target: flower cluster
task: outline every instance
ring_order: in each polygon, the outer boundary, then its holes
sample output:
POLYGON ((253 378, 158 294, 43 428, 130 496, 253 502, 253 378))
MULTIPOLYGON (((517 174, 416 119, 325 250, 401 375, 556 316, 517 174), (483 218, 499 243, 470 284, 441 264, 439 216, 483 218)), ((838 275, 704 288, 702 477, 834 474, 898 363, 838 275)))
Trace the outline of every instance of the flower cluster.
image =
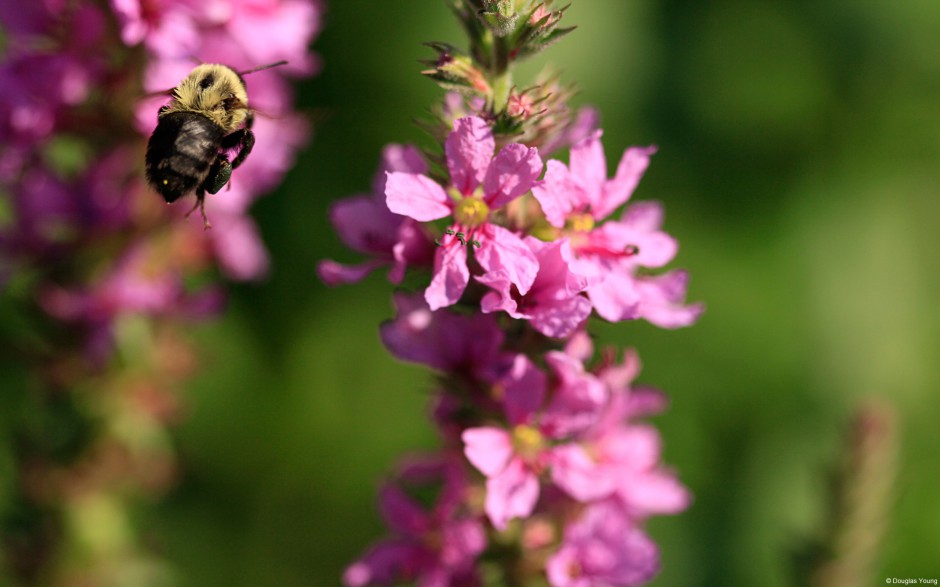
POLYGON ((634 383, 640 368, 635 352, 596 351, 587 329, 593 314, 610 322, 643 319, 660 327, 675 328, 694 324, 702 310, 701 304, 685 304, 686 272, 661 270, 677 255, 677 242, 662 230, 663 212, 660 203, 630 201, 656 150, 653 146, 627 148, 614 171, 609 174, 595 114, 590 109, 573 116, 566 106, 568 92, 553 80, 521 91, 508 82, 510 65, 571 30, 557 28, 563 13, 548 2, 461 0, 455 10, 472 39, 466 54, 446 44, 431 44, 440 54, 424 73, 450 91, 429 129, 442 148, 421 153, 411 146, 387 146, 371 194, 337 201, 330 214, 342 241, 368 258, 354 266, 325 260, 318 266, 322 280, 331 285, 357 282, 377 267, 389 267, 388 279, 395 284, 417 284, 417 291, 396 293, 397 317, 381 326, 381 340, 396 359, 423 364, 437 373, 433 417, 444 445, 438 454, 403 465, 380 493, 380 510, 392 533, 346 569, 343 580, 348 587, 410 583, 438 587, 549 584, 553 587, 608 587, 642 585, 659 570, 659 549, 643 530, 648 517, 684 511, 692 498, 673 472, 660 463, 660 436, 643 418, 665 410, 664 394, 634 383), (569 150, 568 164, 550 157, 563 147, 569 150), (421 501, 430 488, 438 491, 436 499, 421 501))
POLYGON ((15 577, 0 577, 0 583, 34 583, 39 576, 48 584, 145 583, 127 578, 128 569, 151 569, 129 524, 135 494, 161 494, 173 477, 173 454, 165 429, 177 413, 176 389, 197 362, 180 332, 182 323, 219 313, 223 292, 212 277, 216 266, 233 279, 262 278, 269 260, 247 211, 253 201, 280 182, 309 133, 303 119, 295 112, 288 76, 314 74, 318 64, 307 48, 320 27, 320 0, 217 0, 201 3, 184 0, 113 0, 109 2, 42 1, 0 5, 0 295, 17 320, 5 324, 0 335, 18 367, 35 380, 35 413, 22 422, 11 420, 18 471, 18 506, 9 514, 31 520, 11 536, 3 519, 4 565, 15 577), (216 227, 210 231, 183 219, 186 206, 169 206, 144 184, 144 149, 166 95, 199 61, 223 63, 241 71, 285 59, 289 65, 251 75, 247 83, 252 108, 261 113, 254 128, 258 144, 227 190, 206 202, 216 227), (96 544, 87 503, 106 508, 122 539, 96 544), (83 432, 53 450, 33 421, 56 417, 67 419, 58 426, 83 432))
POLYGON ((662 206, 654 202, 633 203, 617 219, 610 218, 631 196, 648 165, 654 147, 636 147, 626 150, 612 179, 608 179, 600 131, 593 132, 570 148, 570 165, 552 159, 544 166, 537 149, 513 142, 495 153, 495 140, 490 125, 480 116, 457 119, 444 145, 450 181, 443 185, 422 171, 427 167, 412 147, 389 146, 372 196, 342 200, 332 207, 333 222, 347 245, 374 258, 357 267, 344 267, 330 260, 320 264, 320 274, 329 284, 355 282, 375 266, 393 264, 392 283, 400 283, 405 267, 428 264, 431 235, 442 221, 433 256, 433 274, 424 295, 432 311, 460 302, 472 281, 483 288, 478 302, 483 313, 504 312, 516 319, 528 320, 539 333, 557 338, 570 336, 593 311, 612 322, 642 318, 662 327, 673 328, 694 324, 703 306, 684 304, 687 273, 677 270, 654 276, 647 271, 668 265, 678 251, 676 241, 662 230, 662 206))

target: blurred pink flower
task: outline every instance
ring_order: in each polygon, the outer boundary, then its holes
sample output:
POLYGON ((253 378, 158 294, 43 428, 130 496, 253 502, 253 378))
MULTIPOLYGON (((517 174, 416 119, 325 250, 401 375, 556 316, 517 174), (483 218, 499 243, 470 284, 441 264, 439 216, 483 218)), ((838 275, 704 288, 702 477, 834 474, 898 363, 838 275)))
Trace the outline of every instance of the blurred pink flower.
MULTIPOLYGON (((475 562, 486 546, 487 542, 483 523, 477 518, 466 513, 464 505, 466 483, 459 463, 451 462, 438 469, 443 486, 436 502, 430 510, 426 510, 397 486, 389 484, 382 489, 379 500, 382 517, 394 535, 375 545, 361 558, 348 567, 343 575, 343 583, 348 587, 361 587, 369 585, 393 585, 413 581, 420 587, 459 587, 479 584, 475 562)), ((402 476, 404 481, 413 476, 406 470, 402 476)), ((430 480, 420 479, 425 485, 430 480)))
POLYGON ((50 285, 39 292, 39 303, 50 315, 64 322, 78 325, 86 330, 87 354, 98 365, 109 356, 113 345, 114 325, 119 318, 129 316, 198 318, 213 315, 220 309, 222 298, 220 292, 213 288, 193 292, 187 288, 181 274, 168 268, 160 260, 160 255, 151 243, 142 241, 132 245, 104 278, 87 287, 71 289, 50 285))
POLYGON ((602 501, 589 505, 577 520, 566 525, 562 546, 546 562, 546 571, 551 587, 630 587, 646 583, 659 572, 659 552, 654 542, 641 530, 637 527, 623 509, 610 501, 602 501))

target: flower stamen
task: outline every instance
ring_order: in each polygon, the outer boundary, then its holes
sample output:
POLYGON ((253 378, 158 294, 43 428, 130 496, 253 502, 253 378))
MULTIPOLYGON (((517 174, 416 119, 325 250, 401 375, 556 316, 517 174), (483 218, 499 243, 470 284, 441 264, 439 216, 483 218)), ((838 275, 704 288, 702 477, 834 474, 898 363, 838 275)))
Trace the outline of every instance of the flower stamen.
POLYGON ((525 460, 530 461, 536 459, 542 450, 543 446, 543 438, 541 433, 535 428, 531 426, 521 424, 514 427, 512 431, 512 444, 515 452, 525 460))
POLYGON ((453 217, 458 224, 470 229, 475 228, 485 223, 489 216, 490 211, 489 207, 482 199, 474 197, 468 197, 462 199, 456 206, 453 213, 453 217))

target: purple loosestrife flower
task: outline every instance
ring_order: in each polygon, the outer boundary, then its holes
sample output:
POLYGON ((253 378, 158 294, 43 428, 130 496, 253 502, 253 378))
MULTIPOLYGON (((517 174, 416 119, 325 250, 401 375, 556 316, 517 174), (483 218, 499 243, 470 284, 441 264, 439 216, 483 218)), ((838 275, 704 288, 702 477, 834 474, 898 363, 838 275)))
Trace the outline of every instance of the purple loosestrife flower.
POLYGON ((432 265, 434 250, 433 243, 419 223, 412 219, 389 212, 385 199, 386 178, 388 172, 427 173, 427 165, 417 149, 412 146, 388 145, 383 151, 380 166, 374 180, 372 194, 355 196, 341 200, 330 207, 330 219, 344 243, 352 249, 374 257, 358 265, 344 265, 331 261, 322 261, 318 266, 318 275, 328 285, 346 284, 358 282, 375 269, 382 266, 391 265, 387 276, 392 283, 400 283, 409 265, 432 265))
POLYGON ((267 255, 247 211, 252 201, 281 182, 309 133, 304 119, 294 111, 292 91, 284 74, 311 74, 317 64, 306 48, 319 27, 320 3, 316 0, 120 0, 105 2, 0 2, 3 48, 0 58, 0 236, 0 285, 12 313, 23 319, 4 331, 2 343, 30 376, 31 413, 9 418, 9 433, 19 439, 11 451, 10 515, 24 523, 0 527, 0 541, 6 546, 3 567, 22 584, 99 585, 130 576, 159 580, 166 570, 135 531, 130 519, 142 496, 158 499, 176 479, 176 460, 165 429, 179 409, 175 395, 199 363, 180 324, 220 312, 221 288, 198 285, 214 264, 236 279, 259 278, 267 268, 267 255), (184 207, 168 207, 144 184, 143 149, 168 92, 193 68, 193 58, 245 70, 284 59, 291 65, 251 75, 248 81, 257 147, 233 178, 231 188, 209 201, 216 226, 211 233, 183 220, 184 207), (50 445, 34 422, 50 418, 65 429, 82 432, 50 445), (123 530, 100 541, 100 519, 87 513, 87 503, 104 505, 113 526, 123 530), (142 97, 156 90, 164 95, 150 99, 142 97))
POLYGON ((435 373, 432 419, 443 444, 440 460, 459 473, 459 492, 445 478, 430 481, 443 487, 441 497, 428 508, 421 507, 403 490, 415 468, 381 492, 381 508, 393 534, 348 568, 343 579, 348 587, 412 583, 426 587, 478 587, 483 583, 564 587, 627 587, 647 583, 659 570, 659 551, 642 529, 652 515, 675 513, 687 508, 692 496, 661 461, 660 437, 655 428, 638 420, 666 408, 663 393, 633 384, 640 367, 636 352, 596 354, 586 328, 593 310, 609 322, 640 318, 670 329, 695 322, 702 306, 684 304, 687 275, 680 270, 652 276, 647 271, 668 265, 677 253, 677 241, 661 230, 663 210, 656 202, 635 203, 614 217, 630 199, 656 148, 628 148, 610 180, 594 110, 574 114, 565 104, 573 91, 551 76, 530 87, 515 86, 510 69, 517 59, 536 53, 572 30, 558 26, 565 10, 553 10, 551 2, 485 2, 456 0, 453 8, 471 39, 466 54, 445 42, 429 44, 439 53, 423 73, 450 91, 426 127, 444 148, 431 167, 406 147, 387 150, 372 194, 334 204, 330 216, 344 242, 369 258, 353 267, 325 261, 318 268, 327 284, 356 282, 378 267, 390 267, 389 280, 401 284, 407 268, 433 263, 432 275, 415 292, 395 294, 396 317, 381 326, 381 340, 396 358, 429 366, 435 373), (545 153, 572 145, 569 165, 552 160, 540 181, 545 153), (428 234, 443 234, 430 249, 428 234))
POLYGON ((488 383, 496 379, 503 365, 511 360, 503 348, 505 337, 494 316, 457 314, 445 310, 431 311, 422 295, 397 293, 395 297, 395 304, 398 312, 396 318, 382 325, 380 333, 382 341, 392 354, 401 360, 420 363, 442 372, 459 375, 470 381, 488 383))
POLYGON ((540 204, 547 220, 559 233, 569 237, 576 260, 573 265, 578 271, 594 279, 586 292, 599 315, 611 322, 644 317, 659 325, 669 327, 687 326, 695 321, 701 312, 701 306, 681 307, 685 288, 673 280, 668 283, 637 277, 637 269, 662 267, 674 258, 678 247, 674 239, 660 230, 662 219, 661 205, 651 202, 638 203, 627 208, 620 220, 613 220, 597 225, 629 199, 639 182, 655 149, 634 147, 625 151, 613 179, 607 180, 605 158, 600 138, 602 132, 598 131, 572 148, 569 167, 555 160, 548 161, 545 177, 533 187, 533 194, 540 204))
POLYGON ((646 534, 636 526, 624 510, 612 501, 601 501, 588 506, 580 518, 566 526, 561 548, 549 558, 546 564, 546 573, 552 587, 629 587, 645 584, 659 572, 659 550, 646 534))
POLYGON ((429 510, 425 510, 398 485, 388 484, 382 489, 379 500, 383 518, 394 535, 376 544, 359 560, 348 567, 343 576, 343 583, 348 587, 361 587, 367 585, 397 585, 404 581, 413 581, 420 587, 474 586, 480 584, 475 562, 486 546, 485 528, 478 517, 466 508, 467 483, 464 477, 462 465, 455 460, 443 460, 429 469, 425 466, 416 471, 404 470, 400 476, 400 483, 418 482, 423 485, 429 484, 428 473, 438 477, 442 487, 436 502, 429 510))
MULTIPOLYGON (((593 475, 613 480, 610 493, 635 519, 644 519, 652 515, 673 514, 686 510, 691 501, 690 493, 678 482, 673 472, 660 466, 661 444, 659 435, 654 427, 633 422, 638 418, 655 414, 664 410, 667 402, 665 395, 657 390, 632 384, 640 369, 639 359, 634 351, 627 351, 621 364, 613 362, 609 356, 595 369, 595 374, 607 387, 610 393, 608 402, 596 423, 582 436, 581 444, 592 456, 593 475)), ((590 344, 585 334, 581 343, 581 352, 590 351, 590 344)))
POLYGON ((538 266, 535 256, 517 234, 493 222, 493 214, 529 190, 542 171, 542 163, 536 150, 520 144, 508 144, 494 158, 495 142, 489 125, 480 117, 467 117, 456 121, 452 132, 444 143, 451 186, 448 191, 424 174, 393 172, 388 174, 386 193, 389 210, 425 222, 451 217, 453 221, 447 232, 451 237, 442 242, 435 255, 433 279, 424 294, 432 310, 451 305, 459 300, 469 281, 468 246, 476 247, 475 258, 485 273, 501 273, 523 294, 527 293, 535 278, 538 266))
POLYGON ((119 319, 127 316, 200 318, 216 314, 222 306, 221 291, 212 288, 196 292, 187 291, 181 271, 167 262, 167 256, 174 252, 142 240, 132 245, 104 277, 87 287, 72 289, 51 285, 39 292, 39 304, 52 316, 64 322, 82 326, 88 332, 87 356, 97 364, 103 364, 110 356, 113 348, 114 328, 119 319))
POLYGON ((514 318, 529 320, 536 330, 549 337, 566 337, 576 330, 590 315, 592 308, 590 301, 580 294, 590 286, 591 279, 572 270, 573 254, 567 238, 548 243, 526 236, 525 242, 533 251, 539 264, 538 272, 531 288, 525 295, 521 295, 516 287, 501 273, 484 274, 475 279, 495 290, 484 295, 481 301, 482 312, 504 311, 514 318))
POLYGON ((518 355, 510 372, 500 383, 503 391, 503 405, 508 428, 489 426, 468 428, 463 434, 466 458, 487 477, 485 511, 494 527, 503 531, 512 518, 526 518, 533 512, 540 494, 540 474, 550 470, 552 482, 579 501, 591 500, 610 490, 605 479, 591 477, 590 457, 573 441, 598 418, 607 399, 607 390, 597 378, 585 372, 577 359, 558 351, 551 351, 544 356, 552 371, 555 384, 549 391, 549 378, 524 355, 518 355), (551 399, 543 406, 549 392, 551 399))

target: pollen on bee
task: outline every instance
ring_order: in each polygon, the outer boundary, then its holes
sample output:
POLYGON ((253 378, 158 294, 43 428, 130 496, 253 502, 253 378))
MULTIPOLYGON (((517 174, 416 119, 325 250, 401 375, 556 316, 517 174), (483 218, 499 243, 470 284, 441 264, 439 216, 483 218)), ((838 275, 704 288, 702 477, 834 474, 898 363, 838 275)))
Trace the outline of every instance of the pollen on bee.
POLYGON ((168 185, 168 180, 166 179, 163 180, 163 185, 168 185))

